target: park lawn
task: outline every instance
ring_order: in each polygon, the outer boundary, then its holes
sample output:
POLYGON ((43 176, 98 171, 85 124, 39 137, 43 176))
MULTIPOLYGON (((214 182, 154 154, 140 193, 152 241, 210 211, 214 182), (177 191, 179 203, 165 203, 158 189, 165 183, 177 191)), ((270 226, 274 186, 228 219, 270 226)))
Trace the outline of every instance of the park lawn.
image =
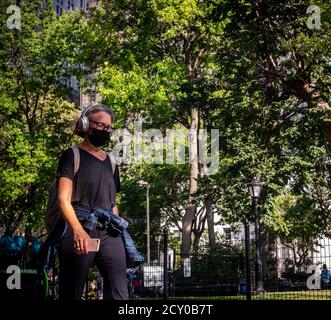
POLYGON ((256 295, 252 296, 253 301, 254 300, 331 300, 331 290, 307 290, 303 291, 299 291, 277 292, 273 292, 265 293, 261 295, 256 295))
MULTIPOLYGON (((308 290, 304 291, 299 291, 277 292, 267 292, 263 294, 257 295, 252 295, 252 300, 256 301, 257 300, 331 300, 331 290, 308 290)), ((204 297, 198 296, 176 297, 169 297, 168 300, 241 300, 245 301, 246 299, 245 295, 241 295, 239 296, 208 296, 204 297)), ((155 298, 141 298, 136 300, 163 300, 163 297, 157 297, 155 298)))

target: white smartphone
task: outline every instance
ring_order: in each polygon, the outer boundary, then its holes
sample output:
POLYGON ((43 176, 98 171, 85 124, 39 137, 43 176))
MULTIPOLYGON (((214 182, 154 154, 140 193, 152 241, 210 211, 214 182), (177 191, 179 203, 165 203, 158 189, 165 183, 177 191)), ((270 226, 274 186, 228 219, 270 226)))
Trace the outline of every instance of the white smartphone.
POLYGON ((100 247, 100 239, 96 238, 95 239, 93 238, 94 239, 89 239, 88 242, 88 252, 98 252, 100 247))

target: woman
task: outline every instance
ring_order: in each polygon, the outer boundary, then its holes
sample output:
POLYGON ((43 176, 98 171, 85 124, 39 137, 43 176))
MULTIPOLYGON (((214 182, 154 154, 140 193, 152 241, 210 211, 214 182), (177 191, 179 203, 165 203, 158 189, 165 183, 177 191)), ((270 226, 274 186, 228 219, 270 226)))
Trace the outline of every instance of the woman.
POLYGON ((83 222, 95 219, 96 215, 93 209, 98 208, 105 214, 113 214, 118 215, 118 210, 116 204, 116 194, 120 189, 119 173, 117 165, 113 173, 110 159, 105 151, 101 147, 109 142, 112 130, 112 124, 114 120, 114 114, 111 109, 101 104, 96 104, 84 110, 76 123, 75 133, 85 139, 78 145, 80 161, 79 169, 75 175, 74 170, 74 153, 72 148, 65 150, 60 159, 58 169, 58 201, 63 216, 68 226, 67 230, 62 239, 59 248, 60 275, 59 280, 59 299, 64 300, 80 300, 82 295, 89 267, 95 262, 104 279, 104 299, 127 300, 128 296, 126 274, 126 256, 124 244, 120 233, 113 228, 98 216, 93 228, 86 228, 83 222), (100 248, 98 252, 88 252, 88 243, 91 238, 100 238, 100 248))

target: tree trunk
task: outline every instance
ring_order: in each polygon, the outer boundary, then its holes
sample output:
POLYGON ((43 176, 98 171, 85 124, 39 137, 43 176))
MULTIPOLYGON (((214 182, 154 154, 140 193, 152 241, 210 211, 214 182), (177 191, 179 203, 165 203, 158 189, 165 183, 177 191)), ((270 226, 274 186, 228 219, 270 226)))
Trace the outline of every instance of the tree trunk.
MULTIPOLYGON (((316 108, 325 112, 330 112, 330 106, 328 101, 324 100, 321 96, 322 96, 321 92, 317 90, 313 82, 309 82, 307 83, 303 81, 297 81, 299 80, 293 81, 294 80, 285 82, 284 83, 290 91, 292 91, 295 96, 302 101, 307 101, 309 108, 316 108)), ((328 148, 327 152, 331 152, 331 119, 326 119, 322 121, 322 125, 326 139, 327 144, 328 148)))
MULTIPOLYGON (((193 200, 197 191, 197 182, 199 170, 198 165, 198 150, 199 110, 193 105, 189 105, 190 129, 190 140, 189 144, 190 154, 189 189, 189 201, 182 219, 182 253, 185 254, 189 253, 191 246, 192 222, 196 214, 197 209, 193 200)), ((190 84, 194 78, 196 80, 198 66, 205 51, 205 48, 202 48, 193 60, 193 53, 194 43, 197 41, 198 35, 186 34, 183 40, 183 47, 184 63, 186 67, 187 78, 190 84)))
POLYGON ((195 236, 194 238, 192 248, 193 246, 193 252, 199 253, 200 241, 201 236, 199 237, 200 236, 195 236))
MULTIPOLYGON (((327 152, 329 155, 330 157, 331 153, 331 119, 325 119, 322 124, 323 130, 324 128, 324 133, 326 140, 327 152)), ((331 164, 331 160, 328 160, 328 164, 331 164)))
POLYGON ((197 191, 198 165, 198 118, 199 118, 197 109, 191 106, 190 113, 191 122, 190 127, 190 161, 189 184, 189 200, 187 208, 185 209, 185 213, 182 219, 182 254, 188 254, 190 250, 191 244, 192 222, 195 216, 196 210, 196 206, 193 202, 193 200, 197 191))
POLYGON ((205 199, 205 203, 206 213, 207 218, 208 232, 209 248, 211 253, 214 252, 215 248, 215 243, 216 243, 215 239, 214 220, 214 215, 212 209, 212 200, 208 199, 205 199))

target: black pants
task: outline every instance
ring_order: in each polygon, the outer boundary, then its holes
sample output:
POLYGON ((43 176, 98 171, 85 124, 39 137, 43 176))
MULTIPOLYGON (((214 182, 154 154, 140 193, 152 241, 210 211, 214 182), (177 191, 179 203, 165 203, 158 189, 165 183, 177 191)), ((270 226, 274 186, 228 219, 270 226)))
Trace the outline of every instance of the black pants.
POLYGON ((128 293, 126 273, 126 257, 124 245, 121 235, 115 231, 97 230, 88 232, 91 238, 100 238, 100 248, 99 252, 79 255, 75 252, 74 247, 73 234, 69 227, 63 238, 59 248, 59 262, 60 266, 59 283, 59 300, 80 300, 84 290, 84 286, 90 266, 95 262, 104 280, 104 299, 123 300, 128 300, 128 293))

